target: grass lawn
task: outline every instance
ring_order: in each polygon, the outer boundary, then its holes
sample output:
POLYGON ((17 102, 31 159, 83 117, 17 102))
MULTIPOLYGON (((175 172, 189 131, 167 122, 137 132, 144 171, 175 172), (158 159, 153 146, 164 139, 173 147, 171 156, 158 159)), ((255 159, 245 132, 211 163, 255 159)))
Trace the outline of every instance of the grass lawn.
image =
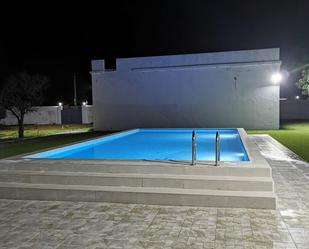
MULTIPOLYGON (((57 134, 66 133, 84 132, 91 131, 92 129, 92 125, 90 125, 72 124, 74 125, 25 125, 24 135, 26 139, 27 138, 39 137, 57 134)), ((1 141, 12 140, 18 138, 18 127, 16 126, 0 126, 0 143, 1 141)))
POLYGON ((0 141, 0 158, 4 158, 20 154, 33 152, 39 150, 62 145, 79 141, 92 138, 103 135, 107 134, 109 133, 97 132, 85 132, 83 133, 67 134, 36 138, 37 139, 29 139, 17 141, 2 143, 0 141))
POLYGON ((281 124, 280 130, 247 130, 247 134, 268 134, 281 143, 300 156, 309 163, 309 121, 298 121, 291 123, 285 123, 281 124))

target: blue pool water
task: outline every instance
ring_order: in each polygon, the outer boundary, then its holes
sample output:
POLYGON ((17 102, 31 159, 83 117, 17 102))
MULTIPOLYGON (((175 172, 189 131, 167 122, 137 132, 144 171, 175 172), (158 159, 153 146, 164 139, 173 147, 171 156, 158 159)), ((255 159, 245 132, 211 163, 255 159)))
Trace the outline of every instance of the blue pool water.
MULTIPOLYGON (((25 158, 72 159, 99 159, 122 160, 191 160, 192 151, 191 148, 192 129, 138 129, 92 140, 73 145, 28 156, 25 158)), ((249 160, 237 129, 195 129, 196 133, 197 149, 197 160, 209 160, 213 161, 215 158, 215 136, 217 131, 219 132, 221 149, 220 151, 221 161, 247 161, 249 160)))

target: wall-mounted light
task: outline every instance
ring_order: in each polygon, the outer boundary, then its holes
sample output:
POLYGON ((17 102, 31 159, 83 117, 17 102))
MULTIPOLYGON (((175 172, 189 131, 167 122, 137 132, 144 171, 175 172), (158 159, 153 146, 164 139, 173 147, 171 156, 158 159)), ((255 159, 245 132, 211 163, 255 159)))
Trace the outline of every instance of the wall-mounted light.
POLYGON ((62 105, 62 102, 58 102, 58 106, 61 107, 62 107, 63 103, 62 105))
POLYGON ((235 90, 237 87, 237 78, 238 77, 234 76, 234 84, 235 90))
POLYGON ((271 80, 273 82, 271 83, 278 84, 282 81, 283 77, 281 73, 275 73, 271 76, 271 80))

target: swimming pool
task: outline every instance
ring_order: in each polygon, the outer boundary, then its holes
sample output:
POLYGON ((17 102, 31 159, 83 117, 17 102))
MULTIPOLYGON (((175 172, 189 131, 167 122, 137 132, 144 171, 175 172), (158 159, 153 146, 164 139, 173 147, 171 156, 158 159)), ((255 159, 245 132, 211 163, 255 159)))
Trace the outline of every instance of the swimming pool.
MULTIPOLYGON (((24 158, 51 159, 95 159, 120 160, 191 160, 192 156, 192 133, 193 129, 136 129, 131 131, 122 132, 92 140, 48 151, 27 156, 24 158)), ((215 139, 217 130, 220 135, 220 161, 250 161, 237 129, 194 129, 196 133, 197 151, 197 160, 210 161, 215 160, 215 139)))

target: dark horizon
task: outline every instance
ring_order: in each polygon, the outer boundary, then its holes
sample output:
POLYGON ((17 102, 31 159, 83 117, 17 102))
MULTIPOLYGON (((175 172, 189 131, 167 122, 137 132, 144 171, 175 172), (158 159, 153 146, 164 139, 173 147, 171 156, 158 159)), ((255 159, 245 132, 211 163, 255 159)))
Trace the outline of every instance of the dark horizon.
MULTIPOLYGON (((194 1, 157 1, 153 2, 135 1, 115 1, 111 4, 100 7, 92 6, 91 11, 86 8, 82 11, 56 8, 49 11, 33 11, 29 14, 22 11, 14 13, 16 21, 4 27, 0 41, 0 59, 1 85, 6 77, 15 72, 24 70, 47 75, 51 79, 51 84, 45 104, 54 105, 59 101, 69 104, 73 104, 73 73, 77 72, 78 98, 80 102, 86 100, 91 101, 91 86, 90 69, 91 59, 105 59, 110 67, 116 58, 211 52, 279 47, 281 51, 282 68, 291 72, 296 68, 309 62, 309 33, 307 32, 309 3, 305 0, 265 1, 204 1, 196 0, 194 1)), ((280 96, 285 97, 293 96, 299 93, 294 84, 297 73, 293 73, 288 81, 282 84, 280 96)))

